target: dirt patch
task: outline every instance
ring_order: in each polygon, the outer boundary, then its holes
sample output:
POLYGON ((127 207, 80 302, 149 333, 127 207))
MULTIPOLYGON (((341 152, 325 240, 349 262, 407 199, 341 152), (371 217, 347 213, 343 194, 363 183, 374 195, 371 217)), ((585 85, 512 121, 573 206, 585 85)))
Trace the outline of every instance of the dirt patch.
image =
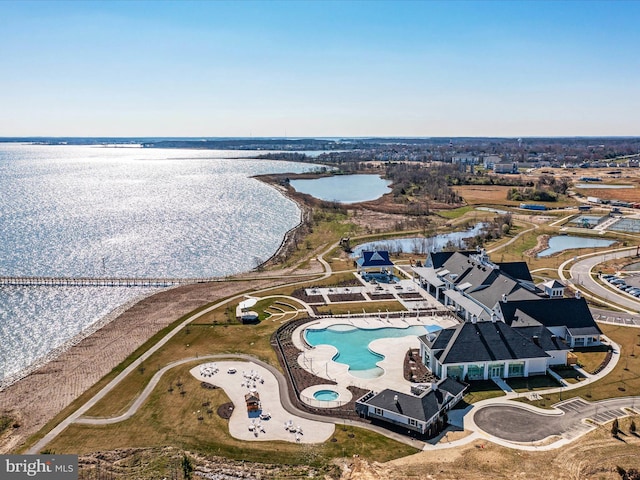
POLYGON ((219 417, 227 420, 230 419, 232 414, 234 410, 234 406, 232 402, 228 402, 223 404, 219 406, 217 410, 217 414, 219 417))
POLYGON ((536 257, 539 252, 546 250, 549 246, 549 242, 550 236, 545 234, 537 237, 537 241, 536 245, 532 248, 522 253, 526 256, 531 257, 536 257))

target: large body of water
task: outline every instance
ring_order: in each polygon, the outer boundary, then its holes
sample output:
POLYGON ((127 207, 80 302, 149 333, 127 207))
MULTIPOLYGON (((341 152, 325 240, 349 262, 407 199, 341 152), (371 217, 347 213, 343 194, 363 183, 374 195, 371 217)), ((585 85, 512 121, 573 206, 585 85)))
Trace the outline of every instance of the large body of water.
MULTIPOLYGON (((181 277, 205 277, 222 276, 250 270, 276 252, 285 233, 300 221, 298 206, 273 188, 251 177, 258 174, 308 171, 317 165, 249 159, 255 152, 0 144, 0 276, 181 277)), ((43 357, 121 306, 153 291, 149 289, 117 287, 0 287, 0 383, 43 357)))

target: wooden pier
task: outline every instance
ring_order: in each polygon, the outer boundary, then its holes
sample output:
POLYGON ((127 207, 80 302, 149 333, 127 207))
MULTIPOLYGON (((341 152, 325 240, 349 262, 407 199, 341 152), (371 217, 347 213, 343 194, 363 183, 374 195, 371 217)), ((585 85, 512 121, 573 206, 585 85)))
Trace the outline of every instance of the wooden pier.
POLYGON ((9 277, 0 277, 0 286, 48 286, 52 287, 71 286, 118 287, 167 287, 188 284, 220 281, 220 278, 143 278, 79 277, 24 277, 13 276, 9 277))

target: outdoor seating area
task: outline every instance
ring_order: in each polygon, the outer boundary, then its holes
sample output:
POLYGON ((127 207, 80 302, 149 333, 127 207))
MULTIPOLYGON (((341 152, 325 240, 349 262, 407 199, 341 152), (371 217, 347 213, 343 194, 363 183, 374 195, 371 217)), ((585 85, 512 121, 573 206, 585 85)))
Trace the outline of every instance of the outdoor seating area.
POLYGON ((334 424, 319 422, 291 415, 283 408, 277 379, 268 369, 254 362, 225 360, 215 363, 204 363, 191 369, 190 372, 197 380, 204 381, 207 375, 213 375, 216 386, 223 389, 235 407, 229 419, 229 432, 232 437, 242 440, 253 441, 283 441, 305 443, 320 443, 327 440, 334 432, 334 424), (215 375, 215 371, 229 371, 234 370, 236 374, 215 375), (290 421, 288 429, 274 428, 278 425, 283 425, 290 421))
POLYGON ((204 377, 211 377, 217 373, 218 373, 219 369, 215 363, 207 363, 200 366, 200 374, 204 377))

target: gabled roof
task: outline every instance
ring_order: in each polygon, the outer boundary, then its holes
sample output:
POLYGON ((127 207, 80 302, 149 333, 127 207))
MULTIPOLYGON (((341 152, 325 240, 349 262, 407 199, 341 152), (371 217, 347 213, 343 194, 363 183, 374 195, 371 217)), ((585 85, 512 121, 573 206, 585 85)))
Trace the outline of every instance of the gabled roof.
POLYGON ((490 283, 485 283, 473 289, 466 290, 466 294, 472 297, 476 300, 491 309, 496 303, 502 299, 502 294, 506 295, 508 299, 533 300, 541 298, 534 293, 524 288, 515 280, 503 274, 500 274, 499 271, 494 271, 492 275, 486 280, 490 283))
MULTIPOLYGON (((545 358, 549 356, 543 349, 517 332, 517 330, 502 322, 483 321, 475 323, 466 322, 450 328, 434 332, 433 335, 442 335, 446 333, 449 337, 446 347, 439 357, 440 363, 445 364, 525 359, 534 358, 545 358)), ((439 345, 437 338, 430 342, 433 345, 439 345)))
POLYGON ((450 399, 466 389, 467 386, 458 382, 453 379, 449 379, 440 382, 435 390, 429 390, 419 396, 404 393, 388 389, 384 390, 370 398, 365 403, 372 406, 403 415, 410 418, 425 422, 440 412, 450 399))
POLYGON ((554 335, 545 327, 539 324, 539 325, 515 328, 518 333, 531 340, 547 352, 554 351, 570 350, 569 345, 561 338, 554 335))
POLYGON ((512 277, 516 279, 532 282, 533 280, 526 262, 505 262, 501 263, 497 263, 501 271, 512 277))
POLYGON ((479 261, 469 252, 455 252, 448 255, 447 259, 442 263, 441 269, 437 274, 459 287, 465 285, 464 293, 491 310, 504 294, 509 298, 513 298, 517 300, 534 299, 540 298, 537 294, 524 287, 521 282, 530 283, 532 279, 525 262, 512 262, 500 264, 500 269, 489 263, 479 261), (513 277, 509 272, 516 274, 518 278, 513 277), (501 268, 506 265, 506 269, 501 268))
POLYGON ((430 258, 432 264, 431 266, 436 269, 441 268, 446 261, 455 253, 466 256, 467 257, 476 252, 472 251, 452 251, 446 252, 432 252, 428 254, 427 264, 430 258))
POLYGON ((530 323, 533 319, 548 328, 565 326, 571 335, 598 335, 602 333, 593 318, 585 298, 542 299, 533 300, 510 300, 505 303, 500 301, 499 305, 505 322, 511 325, 524 321, 530 323))
POLYGON ((358 265, 362 267, 377 267, 394 266, 393 262, 389 259, 389 255, 388 251, 363 251, 361 257, 357 261, 358 265))
POLYGON ((542 283, 544 287, 553 289, 558 288, 565 288, 565 285, 559 282, 558 280, 553 279, 542 283))
POLYGON ((439 287, 444 285, 444 283, 437 275, 435 271, 432 267, 413 267, 413 271, 421 278, 425 280, 430 284, 435 287, 439 287))
POLYGON ((425 335, 418 337, 420 341, 429 347, 433 351, 444 350, 453 335, 454 330, 450 328, 446 329, 438 330, 437 333, 429 333, 425 335))

